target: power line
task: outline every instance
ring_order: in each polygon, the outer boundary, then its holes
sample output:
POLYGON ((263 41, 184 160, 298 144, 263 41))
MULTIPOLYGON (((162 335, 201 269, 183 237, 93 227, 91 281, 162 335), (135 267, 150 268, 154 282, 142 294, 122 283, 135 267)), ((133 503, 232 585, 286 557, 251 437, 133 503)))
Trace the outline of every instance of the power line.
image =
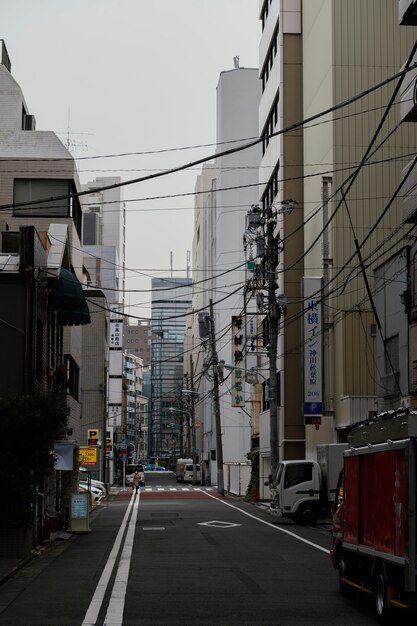
MULTIPOLYGON (((172 168, 168 170, 109 185, 98 188, 81 191, 37 200, 36 203, 41 204, 57 200, 71 199, 99 192, 118 188, 163 177, 178 172, 183 171, 197 165, 202 164, 213 159, 231 155, 244 150, 251 148, 264 141, 265 137, 260 137, 233 148, 216 153, 193 161, 187 164, 183 164, 172 168)), ((294 123, 287 127, 270 134, 269 137, 279 136, 297 129, 328 114, 345 107, 359 100, 404 75, 408 72, 417 67, 417 63, 413 64, 374 86, 367 89, 344 101, 299 122, 294 123)), ((0 205, 0 210, 23 207, 33 204, 32 200, 23 202, 0 205)))

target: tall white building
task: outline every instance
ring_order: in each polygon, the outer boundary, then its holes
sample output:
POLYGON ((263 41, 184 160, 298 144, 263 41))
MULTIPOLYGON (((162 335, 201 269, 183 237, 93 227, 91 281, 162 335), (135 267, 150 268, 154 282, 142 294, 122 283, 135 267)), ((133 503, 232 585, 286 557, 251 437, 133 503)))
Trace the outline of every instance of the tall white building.
MULTIPOLYGON (((193 311, 204 308, 207 312, 210 298, 213 304, 218 359, 233 364, 235 351, 233 340, 232 317, 242 315, 244 306, 243 295, 245 280, 245 262, 242 239, 247 211, 258 199, 258 168, 261 150, 256 147, 226 156, 217 156, 214 164, 206 164, 196 186, 205 192, 195 207, 195 234, 193 248, 193 311)), ((217 88, 217 150, 219 154, 227 149, 241 145, 258 134, 258 111, 260 92, 260 83, 257 69, 236 67, 221 73, 217 88)), ((195 320, 193 338, 196 387, 200 392, 201 401, 197 405, 196 414, 202 423, 202 440, 200 454, 204 480, 213 484, 217 482, 216 433, 212 396, 206 396, 207 383, 203 373, 209 368, 206 358, 208 349, 206 344, 201 342, 198 332, 198 325, 195 320)), ((251 450, 251 428, 244 404, 234 407, 234 392, 230 378, 222 384, 220 392, 220 407, 224 464, 247 462, 246 454, 251 450)))

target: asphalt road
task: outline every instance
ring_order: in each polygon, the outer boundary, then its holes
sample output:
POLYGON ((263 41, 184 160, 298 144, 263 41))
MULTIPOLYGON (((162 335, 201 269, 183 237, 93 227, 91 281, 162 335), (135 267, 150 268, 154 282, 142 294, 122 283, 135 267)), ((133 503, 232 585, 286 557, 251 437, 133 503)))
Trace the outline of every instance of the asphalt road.
POLYGON ((135 497, 129 488, 102 505, 91 521, 91 534, 76 535, 65 541, 57 541, 0 588, 0 625, 11 626, 133 626, 209 625, 282 626, 304 625, 323 626, 343 626, 375 624, 372 598, 358 595, 347 599, 339 595, 337 577, 331 566, 329 555, 330 529, 328 523, 314 527, 300 527, 290 522, 276 523, 261 507, 236 499, 219 497, 215 489, 199 488, 177 484, 172 473, 146 473, 146 487, 135 497))

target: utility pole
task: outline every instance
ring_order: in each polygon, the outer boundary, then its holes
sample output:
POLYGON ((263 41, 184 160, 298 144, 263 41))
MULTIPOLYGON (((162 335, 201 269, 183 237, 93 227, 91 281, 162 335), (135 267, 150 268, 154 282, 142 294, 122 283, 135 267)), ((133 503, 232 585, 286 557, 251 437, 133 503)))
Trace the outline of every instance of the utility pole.
POLYGON ((196 439, 195 416, 195 395, 194 386, 193 363, 193 358, 191 353, 189 356, 190 380, 190 422, 192 445, 193 474, 193 485, 197 485, 197 462, 196 439))
POLYGON ((224 495, 223 461, 222 435, 221 430, 221 419, 220 410, 219 389, 218 360, 215 339, 215 330, 213 306, 213 302, 210 298, 210 343, 212 356, 213 370, 213 396, 215 415, 216 437, 216 448, 217 470, 218 492, 220 495, 224 495))
POLYGON ((270 422, 270 450, 271 472, 272 476, 275 477, 279 461, 278 434, 278 401, 277 378, 277 362, 278 340, 280 317, 280 313, 276 299, 276 290, 278 286, 276 282, 276 270, 278 263, 278 243, 274 233, 277 220, 273 218, 272 210, 269 206, 266 210, 266 250, 265 267, 268 295, 268 311, 267 315, 268 319, 269 345, 269 400, 270 422))
POLYGON ((278 340, 282 309, 286 307, 282 297, 277 296, 278 283, 276 275, 280 251, 282 251, 282 243, 279 234, 275 234, 278 214, 288 214, 293 210, 295 202, 291 199, 280 203, 280 209, 273 205, 261 209, 258 205, 252 206, 246 218, 246 229, 244 239, 245 248, 252 254, 252 247, 256 245, 256 256, 264 258, 264 272, 260 286, 259 283, 260 273, 255 274, 254 288, 267 291, 267 301, 266 306, 263 305, 264 297, 262 293, 259 294, 259 308, 264 311, 268 323, 269 343, 268 353, 269 361, 269 403, 270 425, 270 455, 271 473, 274 479, 279 462, 279 426, 277 372, 278 340))

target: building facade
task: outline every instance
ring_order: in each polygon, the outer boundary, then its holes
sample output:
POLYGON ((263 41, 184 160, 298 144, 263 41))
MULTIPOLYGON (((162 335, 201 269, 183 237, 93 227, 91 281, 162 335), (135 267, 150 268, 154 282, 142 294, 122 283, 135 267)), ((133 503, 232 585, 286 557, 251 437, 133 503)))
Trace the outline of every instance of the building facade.
POLYGON ((269 277, 261 258, 259 291, 265 294, 261 302, 265 302, 270 282, 275 280, 275 298, 286 304, 280 311, 278 328, 268 328, 268 318, 261 312, 272 305, 270 301, 259 310, 258 345, 258 357, 257 368, 267 379, 257 391, 254 414, 254 423, 259 425, 259 491, 264 496, 264 483, 270 472, 270 449, 271 435, 268 388, 269 376, 268 338, 270 333, 277 332, 277 378, 276 385, 278 448, 278 459, 305 458, 305 432, 302 405, 303 372, 302 367, 302 327, 300 321, 302 310, 302 277, 304 272, 303 197, 302 175, 303 171, 303 126, 287 132, 281 132, 302 120, 303 85, 302 8, 300 1, 266 0, 260 3, 260 17, 262 28, 260 47, 259 71, 262 93, 259 110, 259 134, 262 139, 262 158, 259 173, 259 206, 264 213, 271 210, 276 220, 274 236, 278 253, 275 275, 269 277), (293 201, 291 213, 280 213, 283 203, 293 201))
MULTIPOLYGON (((222 72, 217 85, 216 115, 217 125, 217 156, 214 162, 205 164, 196 184, 197 196, 195 207, 195 232, 193 246, 193 310, 210 316, 209 304, 213 302, 213 320, 218 360, 234 365, 236 350, 233 319, 243 315, 245 307, 244 291, 246 276, 242 238, 247 210, 258 201, 258 169, 260 158, 260 146, 226 155, 222 152, 244 145, 246 138, 256 136, 258 132, 258 112, 260 93, 260 83, 257 69, 240 67, 236 57, 234 69, 222 72)), ((203 479, 206 483, 217 484, 218 456, 217 429, 211 379, 213 354, 208 337, 202 338, 199 329, 198 314, 195 314, 191 332, 192 336, 195 388, 200 392, 195 404, 196 417, 202 425, 200 457, 203 479)), ((222 452, 224 463, 229 466, 247 463, 252 444, 248 406, 250 401, 250 387, 243 382, 243 388, 236 389, 235 375, 233 371, 220 387, 219 404, 222 438, 222 452)), ((242 345, 242 359, 237 362, 243 366, 243 355, 246 351, 242 345)))
MULTIPOLYGON (((398 125, 398 107, 389 103, 401 78, 384 85, 352 103, 326 115, 304 129, 304 193, 305 275, 321 278, 323 396, 323 416, 319 430, 306 426, 307 453, 312 455, 316 443, 327 435, 344 442, 348 425, 371 416, 378 408, 377 397, 386 393, 375 386, 375 320, 372 309, 375 288, 371 272, 403 247, 402 208, 397 192, 398 174, 416 145, 416 133, 410 125, 398 125)), ((377 7, 373 1, 325 2, 303 2, 302 24, 303 32, 303 118, 307 119, 319 112, 328 110, 396 74, 412 51, 417 32, 414 28, 401 28, 398 23, 398 1, 382 0, 377 7)))
POLYGON ((182 432, 184 415, 182 411, 181 394, 184 384, 184 338, 186 331, 186 320, 187 312, 191 304, 191 278, 170 277, 172 278, 152 278, 151 328, 154 338, 152 342, 151 383, 151 406, 149 416, 149 456, 155 459, 173 459, 178 457, 182 451, 182 432))

